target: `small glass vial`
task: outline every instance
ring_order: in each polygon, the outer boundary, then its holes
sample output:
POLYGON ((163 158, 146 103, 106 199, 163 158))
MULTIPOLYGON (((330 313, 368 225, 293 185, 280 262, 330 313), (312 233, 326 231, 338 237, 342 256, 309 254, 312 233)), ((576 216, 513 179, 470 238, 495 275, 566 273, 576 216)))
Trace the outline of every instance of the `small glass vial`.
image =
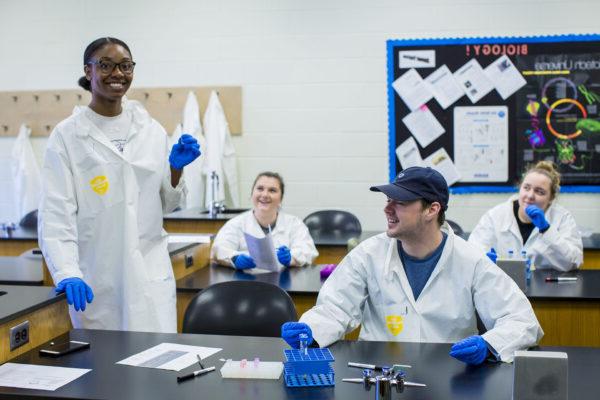
POLYGON ((514 251, 512 250, 508 250, 508 259, 513 259, 514 257, 514 251))
POLYGON ((300 333, 299 336, 299 345, 300 353, 306 355, 308 355, 308 335, 305 333, 300 333))

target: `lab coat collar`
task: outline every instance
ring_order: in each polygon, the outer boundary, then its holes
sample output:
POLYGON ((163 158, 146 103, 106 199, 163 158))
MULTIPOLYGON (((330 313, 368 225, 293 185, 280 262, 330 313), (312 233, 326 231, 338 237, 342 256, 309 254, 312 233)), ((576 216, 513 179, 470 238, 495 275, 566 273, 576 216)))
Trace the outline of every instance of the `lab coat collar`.
MULTIPOLYGON (((254 214, 254 210, 252 209, 247 212, 250 213, 250 225, 247 233, 252 233, 254 236, 259 237, 265 236, 261 226, 258 221, 254 214)), ((280 225, 281 212, 278 212, 276 220, 274 225, 271 230, 271 234, 275 233, 280 228, 281 224, 280 225)))
MULTIPOLYGON (((122 154, 84 113, 88 106, 76 106, 73 111, 73 115, 76 117, 76 121, 80 122, 77 127, 76 136, 82 139, 89 136, 108 148, 121 159, 125 159, 125 155, 129 152, 127 146, 122 154)), ((128 142, 131 142, 136 135, 152 122, 149 114, 139 102, 133 100, 129 100, 124 96, 122 106, 124 112, 130 112, 132 115, 132 125, 128 134, 128 142)))
POLYGON ((499 229, 503 232, 511 232, 514 234, 518 233, 517 237, 521 237, 516 220, 514 217, 513 206, 513 202, 519 198, 515 195, 510 197, 507 201, 505 205, 508 209, 508 213, 509 217, 504 219, 499 229))
MULTIPOLYGON (((384 271, 385 276, 389 280, 393 279, 394 272, 398 276, 403 290, 416 311, 416 302, 398 251, 397 239, 390 238, 385 260, 384 271)), ((445 269, 449 261, 454 245, 455 234, 448 224, 444 223, 441 228, 442 232, 446 233, 447 237, 441 256, 426 284, 423 289, 419 298, 421 298, 423 294, 440 273, 445 269)))

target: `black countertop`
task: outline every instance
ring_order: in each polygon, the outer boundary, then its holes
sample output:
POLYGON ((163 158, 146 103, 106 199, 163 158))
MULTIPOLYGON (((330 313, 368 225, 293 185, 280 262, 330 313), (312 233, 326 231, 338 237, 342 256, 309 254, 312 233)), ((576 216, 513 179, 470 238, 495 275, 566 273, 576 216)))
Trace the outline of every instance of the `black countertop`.
MULTIPOLYGON (((239 271, 232 268, 215 264, 212 264, 176 281, 177 291, 195 293, 213 284, 233 280, 255 280, 274 284, 279 286, 291 295, 296 294, 317 295, 323 282, 320 278, 320 271, 325 265, 316 265, 299 268, 295 267, 285 269, 281 272, 272 272, 260 274, 239 271)), ((532 279, 526 294, 531 300, 600 300, 600 270, 582 270, 561 274, 554 271, 537 270, 532 272, 532 279), (574 282, 545 282, 546 276, 575 276, 579 279, 574 282)))
POLYGON ((56 295, 53 287, 23 286, 0 285, 0 293, 5 291, 5 294, 0 296, 0 324, 14 319, 61 300, 66 297, 64 293, 56 295))
POLYGON ((595 300, 600 301, 600 270, 581 270, 564 273, 548 270, 537 270, 532 272, 532 276, 531 281, 526 293, 529 300, 579 300, 586 301, 595 300), (545 282, 546 277, 559 277, 577 277, 577 281, 557 282, 545 282))
POLYGON ((206 220, 211 221, 218 220, 225 221, 233 218, 243 212, 248 211, 248 209, 242 209, 236 208, 228 209, 223 213, 219 213, 214 217, 210 217, 207 209, 199 208, 191 208, 174 212, 166 215, 162 218, 165 220, 206 220))
MULTIPOLYGON (((359 378, 362 370, 346 367, 349 361, 379 364, 405 363, 414 366, 406 371, 408 380, 427 384, 427 388, 406 388, 403 394, 394 394, 393 399, 462 399, 511 400, 513 365, 504 363, 486 364, 479 367, 470 367, 448 356, 451 344, 364 342, 341 341, 329 347, 334 357, 335 386, 322 388, 287 388, 282 377, 278 380, 223 379, 219 371, 223 364, 219 358, 230 358, 235 360, 259 358, 263 361, 283 361, 283 350, 287 347, 282 339, 234 336, 192 335, 90 330, 74 330, 52 341, 80 340, 91 343, 91 348, 58 358, 38 357, 38 347, 10 361, 12 362, 42 365, 93 369, 88 373, 55 391, 30 390, 0 387, 0 398, 37 399, 41 398, 124 399, 246 399, 250 400, 301 399, 371 399, 375 398, 374 387, 367 393, 361 385, 342 382, 342 378, 359 378), (216 371, 179 384, 175 378, 198 368, 194 365, 179 372, 121 365, 115 362, 164 342, 222 348, 223 350, 202 361, 207 366, 216 366, 216 371)), ((600 369, 600 348, 544 347, 539 350, 567 352, 569 360, 569 399, 585 400, 597 398, 597 373, 600 369)))
MULTIPOLYGON (((169 243, 168 246, 169 256, 172 257, 195 247, 202 244, 204 244, 200 242, 196 243, 169 243)), ((197 236, 202 237, 209 236, 212 240, 215 236, 214 234, 194 233, 184 234, 174 233, 169 236, 184 236, 188 237, 197 236)))
POLYGON ((9 285, 14 285, 18 284, 25 285, 43 285, 43 266, 41 254, 36 254, 30 253, 26 255, 18 257, 0 257, 0 284, 9 285))
POLYGON ((26 228, 18 226, 13 230, 8 231, 4 230, 0 230, 0 240, 31 241, 29 240, 37 241, 38 238, 37 229, 26 228))
POLYGON ((295 267, 287 268, 279 272, 269 272, 258 274, 236 270, 233 268, 214 264, 210 265, 180 279, 176 283, 178 292, 188 292, 195 293, 213 284, 223 282, 238 280, 254 280, 274 284, 285 290, 290 294, 301 294, 316 295, 322 286, 322 282, 319 272, 323 265, 318 265, 303 267, 295 267))

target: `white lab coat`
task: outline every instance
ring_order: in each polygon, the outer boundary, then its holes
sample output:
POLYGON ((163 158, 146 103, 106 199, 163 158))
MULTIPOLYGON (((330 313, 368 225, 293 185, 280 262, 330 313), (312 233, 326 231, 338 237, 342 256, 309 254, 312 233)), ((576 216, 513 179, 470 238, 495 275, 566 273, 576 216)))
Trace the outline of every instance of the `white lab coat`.
POLYGON ((363 242, 346 256, 321 288, 316 305, 299 319, 311 327, 315 340, 322 346, 327 346, 338 340, 361 324, 359 340, 452 343, 477 333, 476 310, 488 330, 483 337, 498 353, 503 361, 512 361, 514 351, 536 344, 543 334, 529 301, 512 280, 476 248, 454 234, 446 223, 442 228, 448 235, 441 257, 416 302, 397 249, 397 240, 382 233, 363 242))
MULTIPOLYGON (((231 258, 242 253, 248 255, 248 248, 244 236, 244 232, 257 237, 264 237, 264 234, 251 209, 231 219, 220 229, 213 243, 211 250, 211 259, 221 261, 233 266, 231 258)), ((279 211, 275 225, 271 233, 274 247, 286 246, 290 249, 291 255, 298 265, 310 265, 318 255, 315 245, 306 225, 297 217, 279 211)))
POLYGON ((208 105, 204 116, 203 123, 205 132, 206 142, 205 156, 203 166, 203 170, 205 177, 205 192, 206 194, 205 203, 207 207, 213 197, 213 190, 210 177, 212 172, 215 171, 219 179, 219 187, 214 196, 214 200, 219 201, 225 201, 225 185, 227 185, 231 201, 232 207, 239 207, 239 195, 235 151, 232 142, 228 124, 222 107, 216 92, 212 91, 210 96, 208 105))
POLYGON ((550 228, 542 234, 535 227, 526 243, 523 242, 513 210, 513 202, 517 197, 513 197, 507 201, 496 206, 484 214, 469 237, 469 242, 477 245, 487 252, 493 247, 500 257, 506 257, 509 250, 513 250, 514 254, 518 256, 523 248, 533 259, 533 264, 536 269, 554 269, 562 271, 567 271, 579 268, 583 261, 583 246, 581 237, 573 217, 564 207, 554 203, 546 210, 545 217, 550 224, 550 228))
POLYGON ((26 214, 37 209, 39 202, 41 190, 41 180, 40 171, 30 140, 31 129, 22 123, 17 137, 14 143, 11 154, 11 169, 13 180, 13 196, 14 212, 16 216, 16 222, 20 221, 26 214))
POLYGON ((132 101, 123 101, 124 112, 131 113, 133 121, 124 152, 120 153, 101 131, 86 117, 82 107, 77 107, 71 116, 57 125, 49 138, 43 166, 43 192, 39 210, 38 234, 41 248, 55 283, 70 277, 81 277, 91 286, 95 297, 84 312, 76 312, 70 308, 72 322, 75 328, 81 328, 167 332, 176 332, 176 294, 174 277, 167 246, 167 233, 162 229, 163 214, 176 208, 185 195, 185 185, 182 179, 176 188, 171 188, 168 155, 167 136, 162 126, 153 119, 139 103, 132 101))
MULTIPOLYGON (((186 208, 203 208, 205 194, 202 170, 204 157, 201 153, 201 155, 185 167, 187 193, 186 202, 186 208)), ((202 133, 202 128, 200 122, 200 111, 198 102, 196 96, 193 91, 190 91, 185 104, 182 117, 181 133, 176 136, 177 141, 183 132, 196 138, 200 146, 201 152, 205 152, 205 139, 202 133)))

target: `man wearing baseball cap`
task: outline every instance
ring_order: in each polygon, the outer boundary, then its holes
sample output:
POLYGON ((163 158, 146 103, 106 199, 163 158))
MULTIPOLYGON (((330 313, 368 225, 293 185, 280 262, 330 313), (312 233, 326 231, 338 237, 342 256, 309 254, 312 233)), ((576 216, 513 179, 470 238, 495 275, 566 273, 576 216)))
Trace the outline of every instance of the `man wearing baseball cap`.
POLYGON ((292 347, 298 347, 298 333, 307 333, 321 346, 328 346, 361 325, 359 340, 454 343, 450 355, 469 364, 480 364, 489 359, 511 362, 515 351, 535 345, 544 334, 528 300, 516 284, 477 248, 456 235, 444 220, 450 194, 446 182, 440 173, 430 168, 412 167, 401 172, 392 183, 371 187, 370 191, 381 192, 388 197, 384 211, 387 221, 387 231, 364 241, 347 255, 324 284, 318 296, 317 304, 303 315, 298 323, 288 322, 282 326, 282 336, 292 347), (476 311, 487 329, 481 336, 477 333, 476 311))

